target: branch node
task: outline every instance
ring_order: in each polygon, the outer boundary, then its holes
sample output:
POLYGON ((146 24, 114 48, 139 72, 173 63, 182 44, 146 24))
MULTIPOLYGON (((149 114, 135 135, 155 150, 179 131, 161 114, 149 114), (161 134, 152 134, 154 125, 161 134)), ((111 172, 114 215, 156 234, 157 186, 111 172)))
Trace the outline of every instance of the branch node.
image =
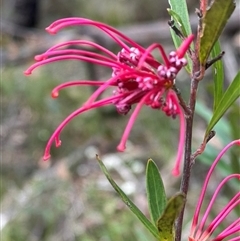
POLYGON ((202 20, 203 15, 202 10, 201 10, 197 8, 196 7, 195 12, 200 20, 201 18, 202 20))
POLYGON ((213 130, 211 130, 206 139, 206 143, 208 143, 216 134, 217 133, 213 130))
POLYGON ((183 34, 176 26, 174 20, 170 20, 169 19, 168 24, 173 31, 174 31, 177 36, 183 40, 185 39, 185 38, 183 34))
POLYGON ((221 53, 214 58, 208 61, 207 62, 205 65, 205 69, 207 69, 211 66, 216 62, 221 59, 222 59, 222 58, 225 53, 223 50, 221 53))
POLYGON ((192 112, 191 111, 189 107, 187 105, 182 97, 180 89, 176 87, 175 83, 172 88, 175 92, 178 98, 179 102, 179 103, 183 109, 184 111, 184 113, 187 119, 188 118, 190 117, 192 112))

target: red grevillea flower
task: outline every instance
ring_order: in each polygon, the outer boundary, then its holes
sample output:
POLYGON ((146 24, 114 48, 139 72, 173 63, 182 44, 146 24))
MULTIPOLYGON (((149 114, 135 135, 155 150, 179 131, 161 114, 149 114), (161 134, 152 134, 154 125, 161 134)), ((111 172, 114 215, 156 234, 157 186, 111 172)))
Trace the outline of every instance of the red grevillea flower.
POLYGON ((46 30, 53 35, 63 28, 76 25, 88 25, 96 27, 111 37, 122 49, 117 55, 96 43, 85 40, 78 40, 70 41, 53 46, 44 53, 35 57, 36 63, 29 67, 25 72, 26 75, 30 75, 35 68, 52 62, 64 60, 77 60, 89 62, 111 68, 112 70, 112 75, 107 81, 87 80, 72 81, 61 84, 52 91, 52 97, 56 98, 61 89, 72 86, 81 86, 85 85, 92 86, 98 86, 98 88, 90 97, 83 106, 72 113, 60 124, 50 138, 45 149, 44 159, 47 160, 50 156, 50 148, 55 139, 56 146, 60 146, 61 142, 59 136, 62 130, 66 125, 70 121, 76 116, 88 110, 112 104, 116 107, 117 111, 121 114, 127 114, 134 103, 136 105, 123 134, 121 141, 117 148, 120 151, 124 151, 126 143, 131 129, 140 110, 143 105, 147 105, 154 109, 162 110, 168 116, 175 118, 179 115, 180 121, 180 137, 176 165, 173 171, 175 175, 179 175, 179 168, 183 150, 185 125, 184 120, 184 114, 178 102, 178 99, 175 93, 171 88, 174 83, 176 75, 187 62, 184 56, 194 38, 193 34, 185 39, 179 49, 172 52, 167 56, 162 46, 157 43, 151 44, 148 48, 144 48, 115 29, 105 24, 87 19, 81 18, 67 18, 53 22, 46 30), (110 87, 115 87, 112 96, 99 100, 100 94, 110 87), (151 53, 155 49, 159 51, 162 57, 163 64, 154 58, 151 53), (78 49, 72 47, 74 46, 78 47, 78 49))
POLYGON ((233 141, 224 148, 219 154, 211 166, 209 171, 205 179, 203 187, 197 204, 192 223, 190 236, 189 237, 189 241, 219 241, 227 239, 229 241, 240 241, 240 217, 237 217, 236 220, 231 220, 231 223, 226 227, 224 227, 224 221, 229 214, 234 210, 239 210, 240 204, 240 190, 235 194, 216 216, 212 221, 208 221, 208 224, 206 225, 207 220, 210 212, 213 207, 219 193, 224 186, 228 182, 232 179, 240 180, 240 172, 229 175, 222 180, 218 185, 200 221, 199 220, 200 212, 206 191, 208 184, 215 167, 221 159, 227 150, 234 145, 240 145, 240 139, 233 141), (224 229, 220 233, 216 234, 216 230, 221 224, 224 229), (212 237, 214 233, 214 237, 212 237))

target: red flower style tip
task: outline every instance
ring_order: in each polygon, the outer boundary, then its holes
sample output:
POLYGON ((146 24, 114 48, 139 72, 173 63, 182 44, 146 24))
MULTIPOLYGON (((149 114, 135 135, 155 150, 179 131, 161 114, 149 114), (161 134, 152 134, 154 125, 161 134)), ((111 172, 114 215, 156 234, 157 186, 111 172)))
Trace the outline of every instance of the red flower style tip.
POLYGON ((224 240, 233 241, 240 241, 240 218, 238 217, 234 220, 230 220, 231 223, 224 226, 224 221, 226 221, 228 215, 235 210, 239 210, 240 206, 240 191, 237 192, 228 202, 216 216, 212 221, 208 221, 209 214, 214 205, 218 195, 222 188, 232 179, 237 179, 238 183, 240 180, 240 172, 231 174, 224 178, 218 185, 200 221, 199 220, 200 213, 204 199, 207 187, 212 174, 216 166, 229 148, 235 145, 240 146, 240 138, 228 144, 219 154, 211 166, 207 175, 205 179, 203 187, 195 210, 190 233, 189 241, 220 241, 224 240), (222 231, 219 231, 218 227, 222 227, 222 231), (206 226, 206 222, 208 223, 206 226))
POLYGON ((154 109, 162 110, 168 116, 173 118, 180 117, 180 137, 176 165, 173 171, 174 175, 178 175, 180 163, 182 157, 185 127, 183 112, 178 102, 178 98, 172 89, 176 76, 181 69, 187 62, 184 56, 194 38, 193 34, 185 39, 179 49, 172 52, 167 56, 163 48, 160 44, 155 43, 151 45, 146 49, 135 42, 112 27, 102 23, 82 18, 67 18, 53 22, 46 30, 53 35, 63 28, 75 25, 88 25, 96 27, 111 37, 122 49, 117 55, 96 43, 85 40, 77 40, 65 42, 54 46, 49 49, 44 53, 35 57, 36 63, 29 67, 25 72, 26 75, 31 74, 34 69, 38 67, 52 62, 71 59, 89 62, 111 68, 112 70, 112 75, 107 81, 89 80, 81 80, 71 81, 58 85, 52 92, 52 98, 58 97, 59 91, 70 86, 98 86, 98 88, 90 97, 83 106, 71 114, 59 125, 50 138, 46 146, 44 158, 46 161, 50 156, 50 148, 55 139, 57 146, 60 145, 59 137, 62 130, 66 125, 70 121, 76 116, 86 111, 108 105, 114 105, 119 113, 124 115, 128 113, 134 104, 137 104, 130 118, 117 149, 120 151, 124 151, 126 147, 126 142, 132 127, 140 110, 143 105, 147 105, 154 109), (115 87, 112 96, 98 100, 102 92, 110 87, 115 87), (163 63, 161 63, 154 58, 151 53, 155 49, 159 51, 162 57, 163 63), (83 47, 92 47, 90 49, 83 47), (79 48, 72 48, 76 46, 79 48))

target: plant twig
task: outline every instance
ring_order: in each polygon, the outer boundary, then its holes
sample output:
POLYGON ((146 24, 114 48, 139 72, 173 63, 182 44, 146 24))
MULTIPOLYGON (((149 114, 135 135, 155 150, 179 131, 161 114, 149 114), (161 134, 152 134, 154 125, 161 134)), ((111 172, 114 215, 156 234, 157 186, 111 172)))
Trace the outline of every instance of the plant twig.
MULTIPOLYGON (((195 108, 197 91, 198 87, 199 79, 200 68, 199 59, 196 53, 198 52, 194 51, 192 57, 193 64, 192 77, 190 90, 190 94, 188 106, 191 112, 190 115, 185 117, 186 119, 186 126, 185 147, 184 162, 183 173, 181 181, 180 192, 184 193, 187 197, 192 166, 193 165, 192 152, 192 139, 193 123, 195 108)), ((184 206, 180 214, 176 223, 176 234, 175 241, 181 241, 181 237, 183 220, 185 207, 185 203, 184 206)))
POLYGON ((208 61, 207 62, 205 65, 205 70, 209 68, 211 66, 216 62, 221 59, 222 59, 222 58, 225 53, 223 50, 219 55, 212 59, 208 61))
MULTIPOLYGON (((183 171, 183 175, 181 181, 180 192, 182 192, 187 196, 191 171, 192 165, 193 164, 192 157, 191 152, 192 154, 192 138, 193 120, 195 107, 196 99, 196 94, 198 86, 198 81, 197 79, 193 79, 191 85, 191 93, 190 97, 189 106, 191 113, 186 120, 186 130, 185 147, 184 164, 183 171)), ((176 228, 176 236, 175 240, 177 241, 181 241, 181 236, 183 220, 184 212, 185 208, 185 204, 184 203, 184 207, 178 218, 176 228)))
POLYGON ((208 142, 215 136, 216 132, 213 130, 211 131, 210 132, 206 138, 202 143, 198 149, 193 153, 191 157, 192 161, 193 164, 197 156, 201 155, 204 151, 208 142))
POLYGON ((174 32, 177 36, 183 40, 185 39, 185 37, 181 31, 175 26, 175 24, 174 20, 170 20, 169 19, 168 24, 170 27, 174 32))
POLYGON ((173 85, 172 89, 174 90, 178 97, 179 102, 184 111, 185 115, 189 116, 191 114, 191 110, 190 110, 182 97, 181 93, 179 89, 179 88, 176 87, 176 85, 173 85))

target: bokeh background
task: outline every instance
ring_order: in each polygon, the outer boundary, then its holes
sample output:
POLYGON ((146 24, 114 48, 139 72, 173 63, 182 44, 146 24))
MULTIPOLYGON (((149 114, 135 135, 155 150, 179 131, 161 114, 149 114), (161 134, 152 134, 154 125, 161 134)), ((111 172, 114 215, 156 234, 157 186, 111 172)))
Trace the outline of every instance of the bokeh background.
MULTIPOLYGON (((59 0, 13 0, 1 2, 1 173, 0 199, 1 205, 1 241, 94 241, 153 240, 141 224, 124 205, 101 172, 94 155, 98 153, 121 188, 130 196, 143 212, 147 214, 147 208, 145 188, 145 167, 148 158, 152 158, 158 165, 166 186, 167 195, 172 196, 179 188, 179 178, 172 178, 171 173, 175 158, 178 140, 178 120, 172 120, 157 112, 145 107, 141 112, 131 133, 126 152, 117 154, 116 147, 130 115, 120 117, 112 106, 88 112, 76 118, 65 128, 61 136, 62 146, 57 149, 53 147, 51 160, 47 162, 41 161, 45 145, 50 135, 63 119, 82 104, 94 90, 88 87, 78 88, 70 88, 61 92, 58 99, 51 99, 50 93, 53 87, 65 81, 77 79, 107 79, 111 73, 107 70, 90 64, 71 61, 56 63, 38 69, 29 77, 23 76, 23 71, 34 62, 34 55, 42 52, 54 44, 67 40, 84 38, 91 39, 114 51, 120 51, 110 39, 91 28, 83 28, 77 27, 62 31, 54 36, 49 36, 43 29, 53 21, 63 17, 79 16, 101 21, 114 26, 145 47, 154 42, 159 42, 169 51, 174 49, 167 23, 169 17, 166 10, 168 2, 164 0, 73 0, 69 1, 59 0)), ((183 241, 187 239, 189 225, 200 186, 209 165, 222 147, 234 138, 239 138, 239 101, 228 111, 223 120, 216 126, 217 136, 210 142, 206 152, 195 162, 186 212, 183 241)), ((227 26, 221 39, 222 49, 226 51, 223 61, 225 66, 225 87, 227 87, 239 69, 240 48, 239 5, 227 26)), ((201 143, 208 120, 211 116, 212 100, 212 70, 208 70, 200 86, 194 128, 194 150, 201 143)), ((239 151, 234 149, 225 156, 214 177, 209 190, 209 196, 219 180, 226 174, 239 169, 239 151)), ((189 93, 189 78, 183 70, 178 76, 177 84, 186 100, 189 93)), ((238 188, 232 183, 222 194, 215 206, 217 212, 226 202, 228 196, 238 188)), ((188 1, 193 31, 196 31, 197 17, 194 12, 199 3, 195 1, 188 1)))

